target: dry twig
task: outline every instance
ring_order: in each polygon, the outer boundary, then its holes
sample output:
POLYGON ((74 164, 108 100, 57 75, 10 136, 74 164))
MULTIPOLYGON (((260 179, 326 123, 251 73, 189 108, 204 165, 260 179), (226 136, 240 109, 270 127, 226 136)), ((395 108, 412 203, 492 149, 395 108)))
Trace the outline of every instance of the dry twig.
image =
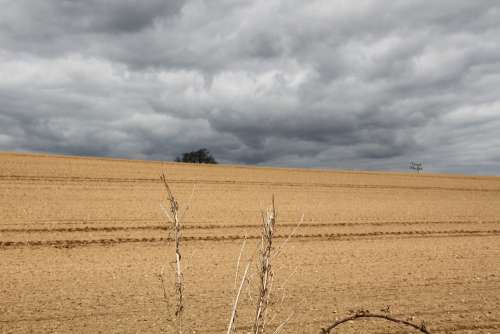
POLYGON ((184 209, 181 215, 180 220, 180 221, 184 221, 184 218, 188 211, 189 211, 195 191, 196 187, 196 184, 193 184, 192 190, 190 196, 184 209))
POLYGON ((431 334, 426 327, 425 322, 423 322, 419 325, 412 323, 408 321, 395 318, 386 314, 382 314, 372 313, 367 310, 359 310, 352 315, 339 320, 334 323, 328 327, 322 328, 320 334, 330 334, 334 329, 336 327, 346 322, 347 322, 364 318, 377 318, 386 320, 395 323, 408 326, 413 328, 423 333, 427 334, 431 334))
POLYGON ((288 318, 283 321, 276 329, 273 333, 274 334, 279 334, 290 320, 293 316, 296 313, 292 312, 288 317, 288 318))
POLYGON ((236 290, 237 282, 239 274, 239 270, 241 258, 246 244, 247 239, 246 238, 246 234, 245 237, 242 243, 242 245, 240 249, 240 251, 237 262, 235 277, 233 289, 233 292, 237 291, 236 290))
POLYGON ((239 288, 236 294, 234 299, 231 313, 231 317, 228 325, 227 334, 230 334, 235 332, 235 325, 237 314, 237 309, 240 295, 247 278, 248 271, 250 267, 252 260, 249 260, 246 267, 242 278, 240 284, 239 288))
POLYGON ((303 213, 300 220, 298 223, 292 231, 287 238, 278 248, 273 255, 274 260, 275 259, 279 257, 282 254, 285 247, 292 237, 294 236, 298 229, 302 224, 304 220, 304 215, 303 213))
POLYGON ((168 303, 168 295, 166 289, 164 278, 164 272, 165 266, 163 266, 159 275, 158 275, 161 282, 162 287, 163 291, 164 298, 168 303))

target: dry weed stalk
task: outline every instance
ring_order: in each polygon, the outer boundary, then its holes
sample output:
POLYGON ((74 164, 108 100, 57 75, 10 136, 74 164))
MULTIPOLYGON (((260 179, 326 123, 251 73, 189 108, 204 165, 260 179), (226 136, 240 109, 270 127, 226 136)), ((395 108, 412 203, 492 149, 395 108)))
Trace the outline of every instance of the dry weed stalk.
POLYGON ((295 313, 293 311, 288 317, 288 318, 283 321, 276 329, 273 333, 274 334, 279 334, 283 329, 286 325, 291 319, 295 313))
MULTIPOLYGON (((175 286, 177 297, 177 302, 175 314, 177 322, 178 333, 182 334, 182 317, 184 308, 183 299, 183 277, 181 263, 181 254, 180 250, 181 236, 181 225, 178 213, 179 209, 178 203, 173 195, 166 179, 165 174, 162 174, 161 179, 163 182, 167 192, 167 196, 170 206, 170 215, 168 211, 164 210, 173 226, 175 243, 176 263, 176 279, 175 286)), ((161 278, 165 296, 166 297, 165 289, 162 274, 161 278)))
POLYGON ((265 329, 267 307, 269 303, 271 287, 272 287, 273 273, 271 263, 271 254, 276 221, 276 214, 274 196, 272 197, 272 207, 267 209, 265 213, 262 216, 263 225, 260 248, 259 279, 259 291, 255 318, 253 326, 253 334, 263 334, 265 329))
MULTIPOLYGON (((302 215, 300 222, 276 252, 272 255, 273 240, 276 222, 276 214, 274 194, 272 200, 272 207, 267 209, 262 215, 263 228, 260 243, 259 258, 260 262, 258 270, 259 282, 258 298, 253 329, 253 334, 264 334, 265 330, 267 309, 270 302, 270 295, 273 282, 273 272, 271 264, 271 260, 281 255, 285 246, 303 222, 304 216, 302 215)), ((161 174, 161 179, 167 192, 167 198, 170 206, 169 211, 162 205, 161 206, 172 225, 174 233, 176 260, 176 280, 175 287, 177 298, 177 304, 175 314, 178 327, 178 334, 182 334, 182 316, 184 309, 183 294, 184 290, 180 248, 182 228, 179 216, 179 206, 168 184, 165 174, 161 174)), ((365 318, 376 318, 411 327, 425 334, 431 334, 427 329, 424 321, 419 325, 406 320, 397 319, 387 314, 372 313, 367 310, 360 310, 351 315, 336 321, 332 325, 321 329, 320 334, 330 334, 338 326, 344 323, 365 318)), ((246 281, 250 287, 249 269, 253 259, 253 255, 248 261, 233 302, 231 314, 226 334, 234 334, 239 299, 246 281)), ((234 289, 236 288, 241 258, 247 241, 245 236, 237 262, 234 289)), ((279 334, 292 317, 294 312, 275 329, 274 334, 279 334)), ((163 275, 165 266, 161 270, 160 277, 164 294, 164 298, 168 301, 163 275)), ((188 208, 194 193, 194 186, 189 201, 182 216, 183 218, 188 208)), ((285 297, 284 293, 280 302, 282 303, 285 297)))
MULTIPOLYGON (((227 334, 235 333, 235 323, 236 321, 238 304, 241 292, 246 281, 250 266, 252 261, 249 260, 244 271, 239 287, 235 295, 232 308, 230 320, 228 325, 227 334)), ((236 289, 236 286, 241 258, 245 247, 246 242, 246 238, 245 238, 240 249, 240 253, 238 258, 236 271, 235 278, 235 282, 234 289, 236 289)))
POLYGON ((295 234, 304 221, 304 215, 303 213, 300 220, 298 223, 292 231, 288 236, 286 240, 280 245, 274 253, 273 255, 273 259, 277 259, 283 252, 285 247, 290 240, 295 234))
POLYGON ((427 334, 431 334, 427 329, 424 321, 422 321, 420 325, 412 323, 408 321, 395 318, 387 314, 383 314, 373 313, 367 310, 359 310, 352 315, 338 320, 334 323, 328 327, 321 329, 320 334, 329 334, 333 332, 334 328, 346 322, 347 322, 364 318, 374 318, 383 319, 395 323, 408 326, 413 328, 423 333, 427 334))

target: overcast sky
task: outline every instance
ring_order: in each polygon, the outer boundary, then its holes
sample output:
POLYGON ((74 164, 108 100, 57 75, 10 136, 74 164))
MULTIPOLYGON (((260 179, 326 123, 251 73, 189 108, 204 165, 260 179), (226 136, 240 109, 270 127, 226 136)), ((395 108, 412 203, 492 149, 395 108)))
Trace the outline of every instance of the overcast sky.
POLYGON ((183 152, 207 147, 220 162, 282 166, 358 169, 407 170, 410 160, 423 161, 426 171, 500 175, 500 2, 483 0, 306 1, 164 0, 142 1, 112 0, 0 0, 0 150, 46 152, 67 154, 169 160, 183 152))

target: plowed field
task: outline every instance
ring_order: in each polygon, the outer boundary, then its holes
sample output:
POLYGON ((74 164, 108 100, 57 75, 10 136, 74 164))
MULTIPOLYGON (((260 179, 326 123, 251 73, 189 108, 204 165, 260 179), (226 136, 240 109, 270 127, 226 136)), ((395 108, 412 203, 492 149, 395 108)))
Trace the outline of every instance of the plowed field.
MULTIPOLYGON (((378 312, 389 305, 393 316, 425 321, 432 333, 500 333, 500 177, 483 177, 398 173, 354 172, 196 165, 137 161, 0 153, 0 333, 146 333, 175 332, 172 326, 174 295, 174 254, 171 232, 160 206, 166 198, 159 176, 165 170, 171 187, 182 207, 194 191, 190 209, 184 217, 182 247, 185 284, 185 333, 224 333, 229 319, 235 279, 236 264, 243 239, 248 238, 245 258, 252 253, 260 234, 260 211, 270 204, 271 196, 275 194, 278 217, 276 246, 284 242, 304 214, 304 221, 274 263, 275 277, 270 314, 269 332, 290 316, 284 333, 319 333, 319 329, 352 310, 367 309, 378 312), (158 275, 163 267, 165 271, 170 299, 166 302, 158 275)), ((342 326, 341 333, 409 333, 405 329, 379 321, 362 321, 342 326)), ((242 299, 237 323, 241 333, 247 333, 254 309, 250 287, 242 299)))

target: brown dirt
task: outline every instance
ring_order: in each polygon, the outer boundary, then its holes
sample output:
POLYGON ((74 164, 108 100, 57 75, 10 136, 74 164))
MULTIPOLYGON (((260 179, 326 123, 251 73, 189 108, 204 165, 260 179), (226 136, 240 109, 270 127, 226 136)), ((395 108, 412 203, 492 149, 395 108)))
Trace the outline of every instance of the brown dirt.
MULTIPOLYGON (((158 274, 164 264, 172 285, 168 292, 174 294, 173 251, 170 234, 160 207, 165 195, 158 175, 166 169, 173 190, 182 206, 196 183, 195 195, 185 221, 183 248, 186 286, 186 333, 222 333, 229 320, 236 262, 243 236, 249 236, 246 256, 250 255, 259 234, 260 210, 268 205, 274 192, 278 209, 277 244, 282 243, 304 213, 304 222, 282 256, 275 260, 275 277, 271 329, 294 312, 284 333, 319 333, 319 329, 351 310, 366 309, 377 311, 391 305, 392 315, 425 320, 433 333, 500 333, 500 178, 400 173, 350 172, 195 165, 135 161, 0 153, 0 333, 93 332, 109 333, 172 332, 172 308, 164 301, 158 274)), ((341 333, 408 333, 405 329, 378 321, 362 321, 342 327, 341 333)), ((240 329, 251 322, 253 307, 246 291, 237 322, 240 329)))

